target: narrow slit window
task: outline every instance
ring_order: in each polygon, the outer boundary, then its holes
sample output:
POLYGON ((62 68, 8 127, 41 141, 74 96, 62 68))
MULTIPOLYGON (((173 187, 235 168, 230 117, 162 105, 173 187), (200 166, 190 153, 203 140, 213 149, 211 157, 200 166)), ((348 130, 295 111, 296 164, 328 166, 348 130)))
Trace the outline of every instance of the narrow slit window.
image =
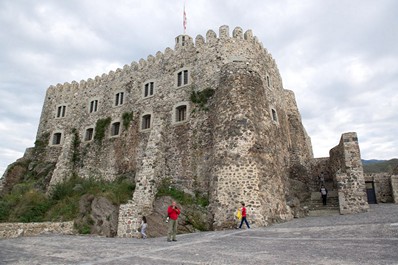
POLYGON ((184 70, 183 72, 184 76, 184 85, 188 84, 188 70, 184 70))
POLYGON ((177 81, 177 85, 178 87, 182 86, 182 72, 179 72, 178 75, 177 81))
POLYGON ((144 98, 145 96, 146 98, 149 94, 149 83, 145 84, 144 98))
POLYGON ((272 109, 272 117, 273 121, 278 122, 276 110, 272 109))

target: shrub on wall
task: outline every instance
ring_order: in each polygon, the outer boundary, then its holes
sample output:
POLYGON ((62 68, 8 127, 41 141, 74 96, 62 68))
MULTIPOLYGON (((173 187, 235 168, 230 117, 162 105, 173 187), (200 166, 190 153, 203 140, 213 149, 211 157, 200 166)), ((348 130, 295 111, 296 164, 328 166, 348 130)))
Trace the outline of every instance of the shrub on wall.
POLYGON ((200 110, 208 110, 207 107, 208 100, 214 95, 215 91, 216 90, 209 88, 207 88, 201 91, 192 91, 190 98, 193 103, 197 104, 200 110))
POLYGON ((108 118, 102 119, 97 120, 95 129, 95 133, 94 138, 97 142, 101 142, 105 136, 105 133, 109 126, 111 122, 111 118, 109 116, 108 118))

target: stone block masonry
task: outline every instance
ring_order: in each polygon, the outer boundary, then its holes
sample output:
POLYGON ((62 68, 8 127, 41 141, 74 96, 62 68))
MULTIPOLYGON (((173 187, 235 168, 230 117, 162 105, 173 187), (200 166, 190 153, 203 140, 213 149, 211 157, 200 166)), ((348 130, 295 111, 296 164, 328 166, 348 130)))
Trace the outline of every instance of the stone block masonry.
MULTIPOLYGON (((107 180, 123 177, 134 179, 136 187, 129 202, 119 207, 118 237, 135 237, 141 215, 151 215, 158 188, 164 179, 169 179, 174 187, 192 194, 200 194, 209 197, 209 216, 215 229, 231 227, 234 212, 244 201, 247 206, 249 219, 254 226, 264 226, 293 217, 293 212, 286 202, 288 196, 293 202, 290 179, 295 171, 294 181, 302 183, 303 190, 295 190, 295 194, 310 192, 306 187, 311 183, 305 179, 314 177, 300 173, 312 171, 306 169, 313 159, 311 141, 304 128, 293 92, 284 88, 276 62, 250 30, 244 32, 240 27, 235 28, 230 36, 228 25, 219 28, 219 37, 213 30, 209 30, 204 37, 198 34, 194 40, 188 35, 176 36, 174 49, 169 48, 117 70, 85 81, 67 83, 49 87, 46 94, 36 140, 44 143, 40 159, 55 165, 49 186, 65 180, 73 174, 107 180), (199 101, 192 100, 191 96, 204 91, 214 91, 207 98, 199 97, 199 101)), ((344 140, 335 151, 331 161, 336 164, 334 173, 345 174, 340 180, 344 211, 351 212, 366 208, 361 191, 361 167, 357 160, 360 156, 357 142, 344 140)))
POLYGON ((21 236, 36 236, 45 233, 53 233, 67 235, 75 234, 73 225, 73 221, 69 222, 52 222, 30 223, 0 223, 0 238, 13 238, 21 236))
POLYGON ((351 133, 346 133, 342 135, 339 145, 334 148, 330 151, 331 155, 330 156, 332 167, 335 171, 335 176, 337 181, 340 210, 340 214, 346 214, 364 212, 369 209, 366 192, 365 182, 358 141, 357 134, 353 132, 351 133))
POLYGON ((391 175, 391 180, 392 194, 394 202, 394 203, 398 204, 398 175, 393 175, 392 177, 391 175))

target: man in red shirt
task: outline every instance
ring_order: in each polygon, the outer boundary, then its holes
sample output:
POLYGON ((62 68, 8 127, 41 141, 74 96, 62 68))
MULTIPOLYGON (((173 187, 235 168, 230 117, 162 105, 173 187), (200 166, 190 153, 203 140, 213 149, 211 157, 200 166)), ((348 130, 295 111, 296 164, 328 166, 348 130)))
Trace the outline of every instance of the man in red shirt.
POLYGON ((242 202, 241 205, 242 203, 242 210, 241 208, 242 216, 241 223, 239 227, 241 229, 243 223, 244 221, 246 225, 249 229, 250 228, 249 224, 246 218, 246 212, 245 203, 242 202))
POLYGON ((177 241, 176 238, 177 229, 178 221, 178 217, 181 211, 180 210, 176 205, 176 202, 174 201, 171 203, 173 204, 168 207, 168 211, 169 223, 168 236, 167 241, 169 242, 173 241, 177 241))

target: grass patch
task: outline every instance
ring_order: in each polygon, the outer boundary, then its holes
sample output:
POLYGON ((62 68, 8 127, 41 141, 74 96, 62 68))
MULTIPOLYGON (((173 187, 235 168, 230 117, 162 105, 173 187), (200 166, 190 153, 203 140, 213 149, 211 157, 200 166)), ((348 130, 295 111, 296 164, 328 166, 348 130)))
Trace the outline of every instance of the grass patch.
POLYGON ((208 196, 204 196, 202 195, 198 192, 196 192, 194 196, 176 188, 172 186, 171 181, 169 178, 165 178, 167 179, 163 179, 158 188, 157 197, 165 196, 169 196, 171 197, 183 205, 191 205, 193 204, 205 207, 209 205, 209 201, 208 196))

